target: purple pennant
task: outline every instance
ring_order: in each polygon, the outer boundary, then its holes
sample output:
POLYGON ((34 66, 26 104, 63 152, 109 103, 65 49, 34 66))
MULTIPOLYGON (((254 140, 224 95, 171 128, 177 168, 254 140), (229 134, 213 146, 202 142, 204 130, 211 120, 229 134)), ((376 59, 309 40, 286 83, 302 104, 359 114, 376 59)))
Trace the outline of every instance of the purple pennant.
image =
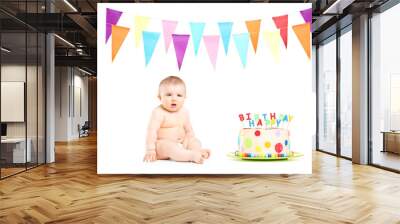
POLYGON ((106 11, 106 44, 109 38, 110 38, 112 29, 112 25, 116 25, 118 22, 123 12, 107 8, 106 11))
POLYGON ((312 21, 312 9, 310 9, 312 8, 300 11, 301 14, 306 23, 311 23, 312 21))
POLYGON ((186 50, 189 38, 190 38, 190 35, 186 35, 172 34, 172 37, 174 45, 177 61, 179 70, 180 70, 184 57, 186 50))

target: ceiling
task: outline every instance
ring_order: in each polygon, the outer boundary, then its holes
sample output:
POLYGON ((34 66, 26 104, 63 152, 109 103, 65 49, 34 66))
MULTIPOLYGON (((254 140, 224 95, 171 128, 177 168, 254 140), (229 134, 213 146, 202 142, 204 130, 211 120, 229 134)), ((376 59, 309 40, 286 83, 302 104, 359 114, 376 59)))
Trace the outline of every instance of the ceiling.
POLYGON ((361 12, 375 8, 389 0, 252 0, 248 1, 238 0, 221 0, 217 1, 209 0, 196 0, 192 1, 184 0, 107 0, 47 0, 48 4, 46 9, 46 0, 0 0, 0 28, 2 31, 2 46, 13 49, 13 54, 17 58, 19 53, 22 55, 28 53, 28 59, 31 53, 35 53, 36 49, 42 49, 43 44, 36 42, 36 35, 29 35, 26 41, 25 36, 20 33, 27 31, 54 32, 61 38, 55 38, 56 65, 60 65, 79 66, 95 72, 97 64, 96 58, 97 54, 96 45, 97 13, 97 3, 117 3, 140 2, 157 2, 161 3, 176 2, 222 2, 287 3, 312 3, 313 13, 313 19, 312 30, 314 43, 324 36, 329 28, 339 20, 347 16, 355 16, 361 12), (25 51, 25 42, 29 44, 25 51))

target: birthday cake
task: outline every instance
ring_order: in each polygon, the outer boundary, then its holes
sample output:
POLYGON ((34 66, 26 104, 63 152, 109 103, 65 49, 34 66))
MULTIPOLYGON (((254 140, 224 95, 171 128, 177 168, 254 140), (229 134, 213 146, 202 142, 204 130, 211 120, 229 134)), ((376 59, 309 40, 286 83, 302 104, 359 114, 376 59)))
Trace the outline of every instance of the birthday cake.
POLYGON ((293 118, 291 115, 283 114, 278 115, 274 113, 264 114, 252 114, 248 113, 246 114, 240 114, 239 116, 241 123, 238 139, 238 151, 236 151, 236 155, 242 158, 283 159, 290 157, 290 140, 289 123, 293 118))

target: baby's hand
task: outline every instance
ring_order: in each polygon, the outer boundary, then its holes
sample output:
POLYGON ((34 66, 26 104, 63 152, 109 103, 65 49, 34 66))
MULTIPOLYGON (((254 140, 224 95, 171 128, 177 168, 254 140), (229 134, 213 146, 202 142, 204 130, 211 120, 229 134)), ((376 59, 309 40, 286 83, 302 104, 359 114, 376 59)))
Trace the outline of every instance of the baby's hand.
POLYGON ((147 151, 147 152, 144 157, 143 161, 147 162, 151 162, 156 161, 156 152, 154 151, 147 151))

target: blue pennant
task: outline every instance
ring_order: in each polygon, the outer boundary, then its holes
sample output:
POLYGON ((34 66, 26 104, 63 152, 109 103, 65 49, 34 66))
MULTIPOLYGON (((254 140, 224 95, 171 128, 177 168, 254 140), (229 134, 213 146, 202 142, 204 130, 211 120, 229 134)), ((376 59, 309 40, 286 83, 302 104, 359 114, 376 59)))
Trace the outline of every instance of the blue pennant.
POLYGON ((144 31, 142 32, 144 47, 145 60, 146 66, 147 66, 151 59, 154 52, 155 47, 158 41, 160 36, 160 32, 150 32, 144 31))
POLYGON ((196 23, 194 22, 190 22, 190 27, 192 35, 193 44, 194 44, 195 55, 197 55, 200 44, 202 37, 205 26, 205 23, 200 22, 196 23))
POLYGON ((243 67, 245 67, 247 62, 247 56, 249 41, 249 34, 247 33, 244 33, 240 34, 235 34, 233 35, 236 47, 238 51, 243 67))
POLYGON ((219 28, 223 42, 225 53, 227 56, 228 50, 230 39, 231 33, 233 25, 233 22, 222 22, 218 23, 219 28))

